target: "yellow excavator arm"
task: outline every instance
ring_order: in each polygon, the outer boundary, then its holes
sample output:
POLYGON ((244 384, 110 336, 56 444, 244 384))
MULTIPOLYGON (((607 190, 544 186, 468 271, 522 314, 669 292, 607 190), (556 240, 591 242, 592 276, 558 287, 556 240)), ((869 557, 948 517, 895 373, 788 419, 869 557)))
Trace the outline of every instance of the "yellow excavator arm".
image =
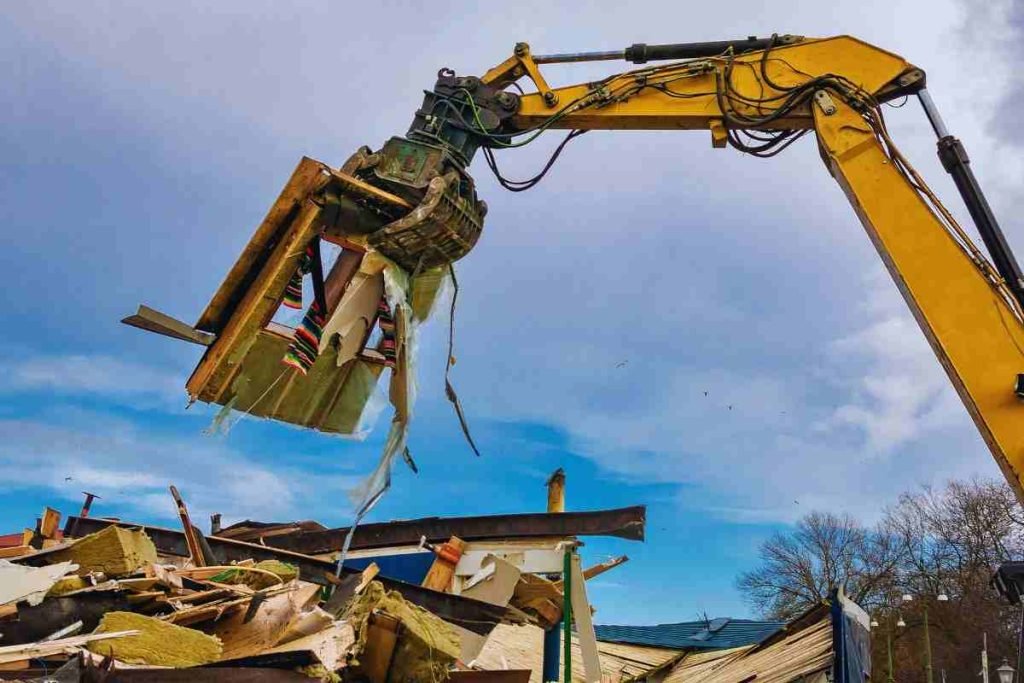
POLYGON ((776 35, 772 39, 659 46, 636 45, 619 52, 534 56, 526 44, 517 44, 514 55, 479 78, 461 77, 443 69, 433 92, 428 93, 407 138, 439 145, 466 163, 480 147, 495 173, 494 152, 524 144, 546 130, 645 129, 707 129, 715 147, 731 146, 759 156, 772 156, 805 132, 814 131, 825 166, 841 186, 1009 483, 1024 502, 1024 387, 1020 379, 1024 369, 1024 292, 1020 271, 971 172, 961 143, 947 133, 925 89, 925 73, 900 57, 848 36, 820 39, 776 35), (939 155, 964 197, 992 258, 986 258, 893 144, 879 108, 882 102, 909 95, 918 95, 939 138, 939 155), (538 67, 544 63, 623 59, 639 63, 664 58, 672 61, 617 74, 596 82, 551 88, 538 67), (520 95, 507 88, 528 78, 537 91, 520 95))
MULTIPOLYGON (((542 178, 568 141, 594 129, 708 129, 713 144, 768 158, 813 130, 826 168, 840 184, 1009 483, 1024 503, 1024 277, 970 169, 964 146, 948 133, 926 91, 924 72, 898 56, 847 36, 819 39, 777 35, 767 39, 664 45, 634 45, 621 51, 541 56, 521 42, 508 59, 477 78, 442 69, 405 135, 393 137, 377 151, 362 147, 338 170, 304 159, 194 328, 144 307, 126 323, 209 347, 186 385, 192 398, 325 431, 352 433, 385 366, 393 368, 390 393, 399 423, 407 423, 411 366, 403 350, 406 327, 425 317, 444 273, 477 244, 487 210, 467 169, 479 152, 504 188, 526 190, 542 178), (983 254, 897 148, 886 130, 881 103, 912 95, 918 97, 938 138, 938 154, 961 194, 988 252, 983 254), (524 182, 502 178, 495 154, 524 145, 553 128, 570 130, 540 174, 524 182), (539 68, 547 63, 625 59, 641 66, 594 82, 551 88, 539 68), (309 271, 315 296, 298 331, 275 324, 271 319, 288 294, 300 299, 302 276, 309 271), (320 262, 321 239, 344 249, 328 273, 320 262), (403 324, 391 324, 391 300, 401 305, 403 324), (537 90, 526 94, 519 83, 531 81, 537 90), (375 347, 373 329, 379 325, 382 337, 375 347), (396 293, 381 298, 389 283, 396 293), (281 358, 294 372, 281 371, 281 358)), ((469 435, 455 392, 448 383, 445 389, 469 435)))

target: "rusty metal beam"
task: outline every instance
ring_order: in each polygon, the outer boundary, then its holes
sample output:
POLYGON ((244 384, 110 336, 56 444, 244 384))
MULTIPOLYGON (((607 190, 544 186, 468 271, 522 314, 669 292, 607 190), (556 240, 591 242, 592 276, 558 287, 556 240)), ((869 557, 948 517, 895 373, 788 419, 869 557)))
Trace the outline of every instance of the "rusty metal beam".
MULTIPOLYGON (((585 512, 516 514, 452 518, 437 517, 361 525, 356 528, 351 545, 351 549, 366 549, 418 544, 423 535, 431 542, 442 542, 454 536, 467 541, 499 539, 515 539, 545 537, 608 536, 640 541, 644 539, 646 506, 634 506, 626 508, 585 512)), ((348 532, 348 527, 299 533, 264 538, 264 542, 273 547, 308 554, 329 553, 340 549, 348 532)))
MULTIPOLYGON (((505 608, 469 598, 436 591, 384 577, 378 577, 387 589, 397 590, 407 601, 420 606, 445 620, 486 636, 498 622, 520 620, 507 613, 505 608)), ((210 536, 205 539, 221 564, 251 559, 258 561, 274 559, 298 566, 301 580, 324 585, 329 583, 325 575, 335 573, 335 563, 280 549, 239 541, 210 536)), ((96 532, 113 525, 129 528, 142 528, 153 542, 159 553, 184 557, 190 556, 184 532, 117 520, 71 517, 67 521, 67 530, 77 523, 77 533, 84 535, 96 532)), ((361 574, 359 570, 345 568, 344 573, 361 574)))

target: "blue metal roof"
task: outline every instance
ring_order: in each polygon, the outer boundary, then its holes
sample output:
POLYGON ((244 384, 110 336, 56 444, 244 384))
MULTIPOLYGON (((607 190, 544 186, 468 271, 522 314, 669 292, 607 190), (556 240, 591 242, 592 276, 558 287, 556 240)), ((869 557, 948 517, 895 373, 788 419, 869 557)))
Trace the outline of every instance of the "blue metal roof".
POLYGON ((768 638, 784 626, 785 622, 721 618, 708 621, 687 622, 645 626, 594 625, 598 641, 613 642, 677 649, 725 649, 756 644, 768 638))

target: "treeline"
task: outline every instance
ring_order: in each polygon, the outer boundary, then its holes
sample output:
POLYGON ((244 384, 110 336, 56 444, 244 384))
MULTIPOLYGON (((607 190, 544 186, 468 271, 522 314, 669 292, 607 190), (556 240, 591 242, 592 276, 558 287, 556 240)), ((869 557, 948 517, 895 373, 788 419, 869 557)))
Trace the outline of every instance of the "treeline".
POLYGON ((804 516, 791 532, 776 534, 761 545, 759 566, 738 576, 737 585, 753 608, 766 618, 790 619, 827 596, 831 586, 843 586, 846 593, 868 611, 878 625, 873 628, 872 680, 889 680, 888 641, 892 643, 892 678, 898 683, 925 683, 924 617, 927 609, 935 683, 964 682, 978 680, 983 633, 988 637, 991 681, 996 682, 995 670, 1005 656, 1015 668, 1021 611, 1006 604, 988 584, 995 567, 1005 560, 1024 559, 1024 511, 1007 485, 998 481, 953 481, 941 490, 926 489, 902 495, 875 526, 868 526, 847 515, 817 512, 804 516), (909 603, 901 599, 904 594, 914 597, 909 603))

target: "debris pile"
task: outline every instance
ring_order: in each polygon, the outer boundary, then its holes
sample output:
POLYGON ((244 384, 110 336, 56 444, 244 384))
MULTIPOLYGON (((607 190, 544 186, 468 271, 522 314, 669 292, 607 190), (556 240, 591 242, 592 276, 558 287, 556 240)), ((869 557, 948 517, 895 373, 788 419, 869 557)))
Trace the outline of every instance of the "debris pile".
POLYGON ((5 537, 0 548, 0 680, 118 681, 126 679, 180 681, 174 670, 189 668, 188 680, 302 680, 391 682, 461 680, 530 681, 531 670, 486 671, 476 660, 498 626, 525 625, 562 633, 566 609, 575 614, 575 639, 594 639, 584 581, 626 561, 622 557, 580 569, 579 536, 600 535, 643 540, 643 507, 578 513, 536 513, 365 524, 354 531, 343 564, 337 561, 349 529, 328 529, 314 522, 268 523, 247 521, 223 528, 216 514, 209 535, 193 525, 182 497, 172 488, 182 530, 91 516, 87 508, 59 529, 60 514, 48 507, 36 525, 19 537, 5 537))

